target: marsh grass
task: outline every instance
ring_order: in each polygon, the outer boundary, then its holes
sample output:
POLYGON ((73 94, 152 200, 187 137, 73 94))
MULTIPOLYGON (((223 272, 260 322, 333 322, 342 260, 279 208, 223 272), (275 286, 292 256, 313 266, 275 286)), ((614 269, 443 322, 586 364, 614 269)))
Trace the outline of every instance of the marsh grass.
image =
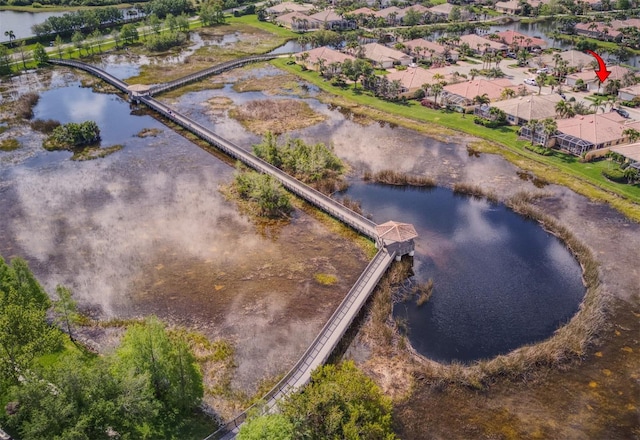
POLYGON ((364 172, 363 181, 371 181, 388 185, 405 186, 428 187, 434 187, 436 183, 434 178, 423 176, 414 176, 392 170, 382 170, 375 173, 368 171, 364 172))
POLYGON ((118 151, 125 147, 121 144, 117 144, 112 146, 103 148, 99 147, 87 147, 79 150, 75 150, 71 160, 78 161, 84 161, 93 160, 105 157, 118 151))
POLYGON ((155 128, 145 128, 136 134, 137 137, 142 138, 150 137, 154 137, 161 133, 162 131, 161 129, 155 128))
POLYGON ((45 120, 39 119, 35 119, 37 120, 32 121, 30 125, 33 130, 38 131, 45 134, 51 134, 55 128, 61 125, 60 122, 52 119, 45 120))
POLYGON ((414 294, 417 295, 416 306, 421 306, 428 301, 431 297, 433 293, 433 279, 430 278, 424 285, 416 285, 414 289, 414 294))
POLYGON ((342 205, 354 212, 360 215, 364 215, 363 212, 360 201, 351 198, 347 196, 346 196, 339 200, 339 201, 342 205))
POLYGON ((16 117, 27 120, 31 119, 33 116, 33 109, 39 101, 40 95, 34 92, 30 92, 23 95, 16 101, 13 103, 13 107, 14 111, 16 117))
POLYGON ((21 146, 20 142, 17 139, 13 138, 10 138, 0 141, 0 151, 8 152, 16 150, 20 148, 21 146))
POLYGON ((463 195, 467 195, 475 198, 480 199, 486 198, 489 202, 494 203, 498 203, 498 197, 494 192, 490 191, 486 191, 479 186, 467 183, 455 183, 452 189, 454 194, 463 195))
POLYGON ((338 279, 335 275, 322 273, 317 273, 315 274, 314 275, 314 279, 320 284, 324 286, 329 286, 334 285, 337 283, 338 279))
POLYGON ((312 110, 310 106, 305 102, 297 100, 285 99, 287 100, 261 100, 251 101, 241 106, 230 110, 229 115, 238 121, 249 130, 257 134, 264 134, 270 131, 274 133, 279 134, 298 129, 309 127, 325 120, 326 116, 320 114, 312 110))

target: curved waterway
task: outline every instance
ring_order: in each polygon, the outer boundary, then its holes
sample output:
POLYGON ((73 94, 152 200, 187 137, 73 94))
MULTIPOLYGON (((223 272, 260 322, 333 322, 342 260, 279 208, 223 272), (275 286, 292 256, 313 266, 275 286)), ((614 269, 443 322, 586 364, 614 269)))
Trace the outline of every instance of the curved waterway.
POLYGON ((347 196, 361 201, 364 210, 372 214, 373 220, 379 223, 392 219, 412 223, 419 234, 414 262, 415 281, 423 283, 432 278, 435 286, 430 300, 421 306, 416 305, 415 298, 394 305, 394 316, 408 320, 410 342, 419 353, 431 359, 448 363, 454 361, 469 362, 506 353, 518 347, 546 339, 576 313, 585 291, 581 279, 581 267, 560 240, 544 230, 535 222, 524 218, 505 207, 469 197, 454 195, 450 190, 442 188, 427 190, 393 187, 356 182, 346 191, 347 196))

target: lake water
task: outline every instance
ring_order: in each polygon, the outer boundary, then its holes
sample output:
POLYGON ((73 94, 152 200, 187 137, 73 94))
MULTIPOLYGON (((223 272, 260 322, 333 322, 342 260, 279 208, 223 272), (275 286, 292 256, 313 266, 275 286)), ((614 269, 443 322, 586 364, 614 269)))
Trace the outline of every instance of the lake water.
POLYGON ((408 320, 410 341, 417 351, 428 358, 443 362, 468 362, 506 353, 520 346, 544 340, 575 314, 585 293, 581 280, 581 268, 573 256, 557 238, 544 230, 535 222, 522 217, 505 207, 469 197, 454 195, 451 190, 440 188, 429 190, 411 189, 355 182, 345 194, 362 202, 363 209, 378 223, 394 220, 412 223, 419 234, 414 261, 415 281, 423 283, 432 278, 435 286, 430 300, 419 307, 413 299, 394 305, 394 316, 408 320))
POLYGON ((5 31, 12 30, 14 33, 17 39, 29 37, 36 35, 30 30, 33 25, 42 23, 51 16, 61 16, 65 14, 65 12, 26 12, 2 10, 0 13, 0 41, 8 41, 9 39, 4 35, 5 31))

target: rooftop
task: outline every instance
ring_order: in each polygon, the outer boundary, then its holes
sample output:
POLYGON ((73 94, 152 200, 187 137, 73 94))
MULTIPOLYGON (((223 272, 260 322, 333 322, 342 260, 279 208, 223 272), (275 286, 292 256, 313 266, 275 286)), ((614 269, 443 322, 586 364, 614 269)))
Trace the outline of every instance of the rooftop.
POLYGON ((499 79, 490 80, 480 79, 475 79, 471 81, 466 81, 454 84, 445 85, 444 89, 447 93, 461 96, 471 101, 474 97, 486 94, 491 101, 501 98, 502 93, 505 88, 510 88, 515 91, 518 88, 510 80, 501 78, 499 79))
POLYGON ((506 113, 528 121, 534 119, 539 120, 556 116, 555 105, 563 99, 557 94, 551 95, 529 95, 496 102, 491 104, 491 107, 495 107, 502 110, 506 113))
POLYGON ((307 62, 312 64, 316 64, 321 59, 325 60, 326 65, 336 62, 341 63, 348 59, 352 60, 356 59, 353 56, 343 53, 325 46, 321 46, 308 51, 304 51, 296 54, 296 58, 297 57, 304 53, 308 54, 307 62))
POLYGON ((572 118, 557 120, 558 131, 587 141, 595 145, 616 141, 624 137, 622 133, 625 129, 629 128, 640 129, 640 122, 634 121, 628 121, 616 112, 610 112, 608 113, 582 115, 578 115, 572 118))
POLYGON ((376 232, 380 238, 388 241, 403 242, 417 237, 418 235, 413 225, 405 223, 401 223, 393 221, 389 221, 375 227, 376 232))
POLYGON ((629 145, 612 147, 610 150, 622 155, 636 162, 640 162, 640 143, 635 143, 629 145))

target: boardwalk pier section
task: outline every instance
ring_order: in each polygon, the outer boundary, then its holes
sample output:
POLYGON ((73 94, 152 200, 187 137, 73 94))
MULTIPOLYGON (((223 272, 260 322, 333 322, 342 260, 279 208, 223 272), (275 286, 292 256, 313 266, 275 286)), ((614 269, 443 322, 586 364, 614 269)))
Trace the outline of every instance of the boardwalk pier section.
MULTIPOLYGON (((216 147, 231 157, 258 171, 272 176, 280 181, 285 188, 364 235, 374 240, 379 250, 301 358, 276 386, 263 397, 267 411, 274 411, 279 400, 308 383, 314 369, 325 363, 394 259, 399 260, 403 254, 413 255, 416 232, 412 225, 394 222, 389 222, 379 225, 347 208, 329 197, 303 183, 237 145, 225 139, 203 126, 153 98, 152 94, 168 90, 199 79, 205 76, 221 72, 251 62, 274 58, 274 56, 245 58, 213 67, 167 84, 151 87, 133 87, 98 68, 78 61, 51 59, 51 63, 79 68, 104 80, 137 101, 145 105, 216 147)), ((247 416, 245 411, 204 440, 233 439, 247 416)))

